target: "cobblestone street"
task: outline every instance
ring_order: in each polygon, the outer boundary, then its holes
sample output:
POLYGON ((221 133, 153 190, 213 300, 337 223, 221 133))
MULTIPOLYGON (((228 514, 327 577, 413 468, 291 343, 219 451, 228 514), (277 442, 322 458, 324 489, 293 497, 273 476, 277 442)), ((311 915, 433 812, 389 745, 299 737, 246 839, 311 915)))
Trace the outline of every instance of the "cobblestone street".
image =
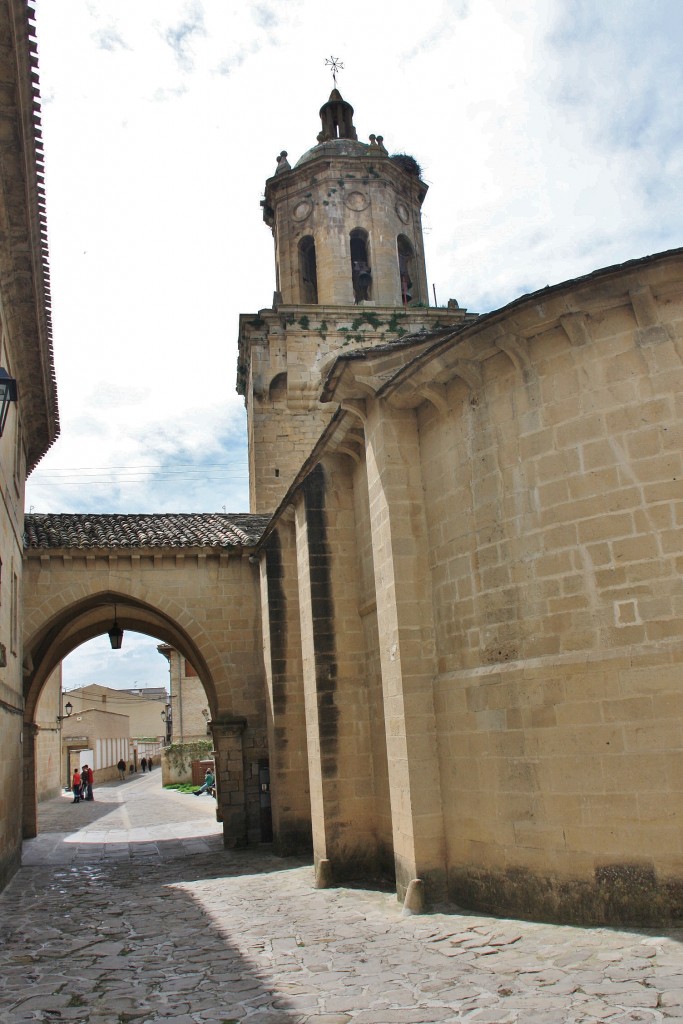
POLYGON ((212 800, 163 792, 160 771, 96 788, 95 803, 74 806, 67 795, 41 805, 41 835, 25 844, 23 867, 0 897, 0 1020, 5 1024, 28 1021, 67 1021, 76 1024, 153 1024, 157 1022, 231 1024, 423 1024, 464 1021, 474 1024, 513 1024, 683 1021, 683 931, 654 932, 562 927, 451 913, 403 918, 394 894, 346 888, 314 890, 310 864, 276 858, 268 851, 224 852, 212 800))

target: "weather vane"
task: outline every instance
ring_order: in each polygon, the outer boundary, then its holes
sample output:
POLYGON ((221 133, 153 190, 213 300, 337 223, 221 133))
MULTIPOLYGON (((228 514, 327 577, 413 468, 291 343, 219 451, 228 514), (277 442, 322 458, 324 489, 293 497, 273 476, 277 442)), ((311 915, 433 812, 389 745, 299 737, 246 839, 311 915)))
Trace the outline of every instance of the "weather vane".
POLYGON ((343 69, 344 65, 339 58, 331 57, 325 60, 325 65, 331 68, 335 90, 337 87, 337 72, 343 69))

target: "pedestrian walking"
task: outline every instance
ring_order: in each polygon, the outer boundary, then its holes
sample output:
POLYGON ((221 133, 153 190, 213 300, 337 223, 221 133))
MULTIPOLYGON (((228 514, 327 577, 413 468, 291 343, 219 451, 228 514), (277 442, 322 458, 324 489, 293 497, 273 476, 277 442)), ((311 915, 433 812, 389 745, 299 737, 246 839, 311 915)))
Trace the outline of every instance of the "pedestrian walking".
POLYGON ((74 769, 72 780, 73 803, 79 803, 81 798, 81 783, 82 785, 81 775, 78 769, 74 769))
POLYGON ((145 757, 143 756, 140 763, 141 764, 142 772, 145 773, 147 765, 147 761, 145 757))
POLYGON ((149 772, 151 772, 153 765, 152 759, 150 756, 147 761, 147 768, 149 772))
POLYGON ((124 781, 126 776, 126 762, 121 758, 117 764, 117 768, 119 773, 119 777, 121 781, 124 781))

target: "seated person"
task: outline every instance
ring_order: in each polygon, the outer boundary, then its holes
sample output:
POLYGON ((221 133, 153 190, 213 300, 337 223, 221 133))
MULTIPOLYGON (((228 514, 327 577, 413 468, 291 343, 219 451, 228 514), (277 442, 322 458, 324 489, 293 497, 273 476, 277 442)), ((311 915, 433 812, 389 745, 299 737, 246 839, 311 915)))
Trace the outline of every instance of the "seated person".
POLYGON ((206 769, 204 783, 200 789, 196 791, 194 795, 198 796, 205 792, 212 796, 215 796, 215 777, 211 770, 206 769))

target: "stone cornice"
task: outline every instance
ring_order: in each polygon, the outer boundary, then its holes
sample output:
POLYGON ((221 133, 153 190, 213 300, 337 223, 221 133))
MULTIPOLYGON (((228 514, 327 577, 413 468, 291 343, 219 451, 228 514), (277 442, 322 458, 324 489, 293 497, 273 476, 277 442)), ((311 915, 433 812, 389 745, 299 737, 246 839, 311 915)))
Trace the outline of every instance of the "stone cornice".
MULTIPOLYGON (((241 314, 239 320, 238 359, 236 390, 239 394, 246 395, 251 349, 268 346, 270 337, 287 333, 316 334, 322 339, 335 338, 338 351, 345 350, 343 356, 339 356, 329 371, 333 376, 338 362, 351 358, 364 359, 367 352, 380 351, 385 354, 391 350, 408 347, 428 340, 432 342, 439 336, 435 332, 451 331, 457 326, 477 319, 477 315, 459 307, 450 308, 377 306, 369 304, 345 306, 325 305, 280 305, 272 309, 263 309, 255 314, 241 314)), ((326 394, 329 384, 325 383, 322 401, 328 401, 326 394)))
POLYGON ((37 47, 33 25, 34 13, 25 0, 4 0, 0 5, 0 206, 0 272, 3 283, 1 300, 8 337, 8 368, 18 382, 20 412, 27 449, 27 471, 31 470, 58 436, 57 394, 52 346, 42 140, 37 65, 37 47))

